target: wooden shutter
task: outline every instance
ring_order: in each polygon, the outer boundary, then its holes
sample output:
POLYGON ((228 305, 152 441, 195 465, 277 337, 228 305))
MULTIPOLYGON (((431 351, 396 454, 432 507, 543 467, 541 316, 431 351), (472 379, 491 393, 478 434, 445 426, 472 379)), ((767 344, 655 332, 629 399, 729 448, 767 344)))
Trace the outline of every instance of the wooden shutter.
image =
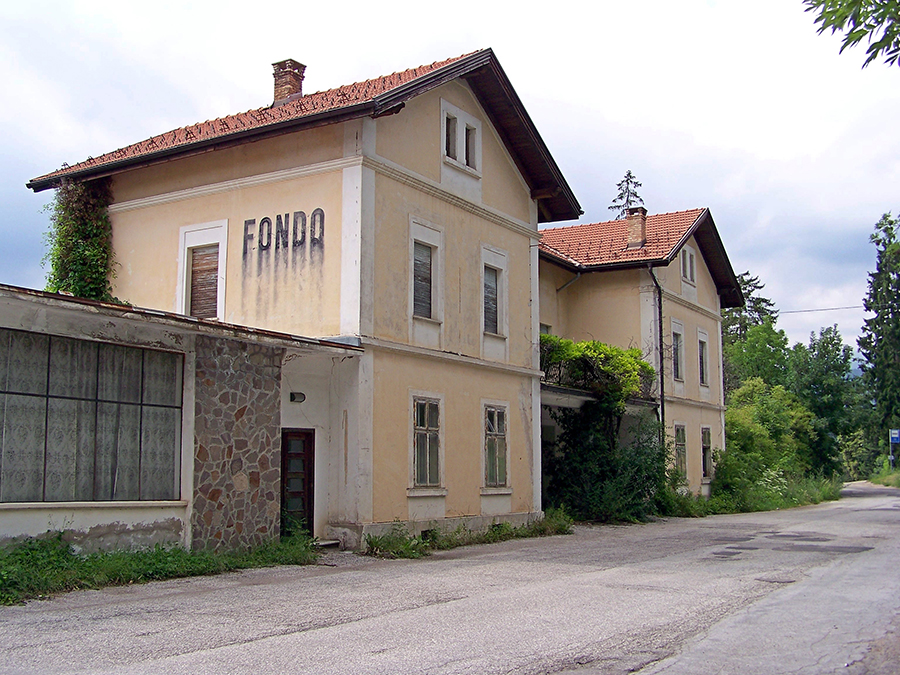
POLYGON ((432 319, 432 247, 415 241, 414 248, 414 264, 413 315, 432 319))
POLYGON ((488 333, 498 334, 498 270, 488 266, 484 266, 484 331, 488 333))
POLYGON ((191 253, 190 315, 200 318, 216 318, 218 314, 217 309, 218 290, 217 285, 219 244, 214 244, 207 246, 192 248, 191 253))

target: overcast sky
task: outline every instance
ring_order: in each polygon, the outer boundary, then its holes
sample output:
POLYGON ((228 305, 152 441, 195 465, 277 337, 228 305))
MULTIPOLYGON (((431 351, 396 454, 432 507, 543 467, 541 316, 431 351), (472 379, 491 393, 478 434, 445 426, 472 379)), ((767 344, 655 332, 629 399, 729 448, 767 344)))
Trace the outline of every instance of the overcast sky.
POLYGON ((306 2, 31 2, 0 3, 0 121, 2 128, 0 178, 0 283, 43 288, 46 271, 41 267, 50 191, 35 195, 23 186, 31 178, 180 126, 265 105, 272 100, 271 63, 291 57, 307 65, 304 91, 319 91, 491 46, 586 212, 581 222, 608 221, 616 183, 629 168, 644 185, 640 192, 650 213, 709 206, 736 272, 758 274, 783 314, 779 323, 793 342, 836 322, 848 343, 854 344, 864 317, 862 309, 787 314, 791 311, 861 305, 875 253, 868 236, 883 212, 900 212, 900 68, 874 63, 863 71, 864 48, 839 53, 839 36, 818 35, 800 0, 650 0, 536 3, 306 2))

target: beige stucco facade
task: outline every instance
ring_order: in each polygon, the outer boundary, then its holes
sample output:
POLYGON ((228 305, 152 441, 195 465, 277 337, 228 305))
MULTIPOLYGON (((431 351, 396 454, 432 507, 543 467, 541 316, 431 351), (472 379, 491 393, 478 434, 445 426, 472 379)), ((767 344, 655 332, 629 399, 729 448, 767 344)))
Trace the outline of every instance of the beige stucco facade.
POLYGON ((112 237, 118 265, 113 294, 136 306, 189 314, 191 249, 218 243, 218 321, 306 336, 336 338, 364 346, 362 356, 283 364, 282 427, 315 430, 314 535, 340 538, 347 546, 358 546, 362 535, 400 519, 420 531, 454 519, 478 526, 500 517, 523 522, 540 512, 539 375, 535 343, 538 327, 537 206, 518 168, 467 83, 455 79, 411 99, 398 114, 343 121, 118 173, 113 176, 112 237), (423 487, 415 485, 413 408, 416 398, 440 402, 440 483, 423 487), (501 486, 485 486, 485 407, 506 411, 506 478, 501 486), (427 319, 413 316, 413 243, 424 242, 432 249, 433 315, 427 319), (497 332, 484 330, 485 266, 497 270, 497 332), (466 162, 447 156, 446 115, 465 122, 466 162), (306 393, 303 403, 289 401, 290 391, 306 393))
POLYGON ((625 348, 641 348, 645 358, 663 377, 666 428, 674 445, 677 427, 683 428, 685 453, 682 467, 693 492, 707 494, 712 472, 711 454, 717 449, 724 449, 724 414, 720 298, 696 241, 691 236, 683 246, 695 256, 695 278, 693 283, 682 274, 680 248, 671 263, 650 268, 637 266, 610 270, 597 269, 579 275, 543 258, 540 262, 540 324, 551 333, 575 340, 597 340, 625 348), (663 350, 660 356, 657 288, 651 273, 662 288, 663 350), (673 332, 681 336, 679 359, 680 377, 675 377, 673 362, 673 332), (700 375, 701 343, 705 343, 705 364, 703 382, 700 375), (709 444, 705 461, 703 455, 707 433, 709 444))

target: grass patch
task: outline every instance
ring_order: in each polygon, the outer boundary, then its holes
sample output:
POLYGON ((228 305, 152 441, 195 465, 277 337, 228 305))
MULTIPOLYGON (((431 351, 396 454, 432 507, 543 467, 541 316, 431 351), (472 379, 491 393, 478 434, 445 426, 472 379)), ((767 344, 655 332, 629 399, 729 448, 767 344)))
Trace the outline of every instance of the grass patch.
POLYGON ((461 525, 452 530, 429 530, 418 536, 410 534, 405 525, 399 522, 393 523, 390 531, 383 535, 366 535, 366 547, 365 554, 388 558, 420 558, 436 550, 447 550, 462 546, 495 543, 512 539, 527 538, 572 533, 573 522, 563 509, 548 509, 544 517, 520 526, 514 526, 507 522, 496 522, 485 531, 475 531, 461 525))
POLYGON ((870 482, 887 486, 900 488, 900 471, 896 470, 892 472, 888 470, 876 473, 869 478, 870 482))
POLYGON ((39 538, 32 538, 0 548, 0 604, 8 605, 61 592, 184 577, 217 574, 236 570, 287 564, 301 565, 314 563, 318 555, 314 538, 301 534, 243 551, 217 553, 209 551, 188 551, 179 547, 158 546, 146 550, 104 552, 81 555, 75 553, 59 531, 39 538))

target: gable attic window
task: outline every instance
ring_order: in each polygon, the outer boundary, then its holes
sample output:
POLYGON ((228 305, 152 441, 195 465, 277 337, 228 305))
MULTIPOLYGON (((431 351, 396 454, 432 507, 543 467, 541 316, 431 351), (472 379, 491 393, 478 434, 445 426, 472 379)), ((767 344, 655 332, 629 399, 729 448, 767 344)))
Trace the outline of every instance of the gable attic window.
POLYGON ((458 156, 457 151, 457 118, 449 114, 447 114, 445 118, 445 154, 448 158, 456 160, 458 156))
POLYGON ((696 282, 695 275, 695 254, 693 250, 688 247, 684 247, 681 252, 681 271, 682 279, 693 284, 696 282))
POLYGON ((442 133, 443 160, 445 164, 470 176, 480 178, 480 174, 482 147, 482 124, 479 119, 449 102, 441 99, 441 107, 443 120, 442 133))

